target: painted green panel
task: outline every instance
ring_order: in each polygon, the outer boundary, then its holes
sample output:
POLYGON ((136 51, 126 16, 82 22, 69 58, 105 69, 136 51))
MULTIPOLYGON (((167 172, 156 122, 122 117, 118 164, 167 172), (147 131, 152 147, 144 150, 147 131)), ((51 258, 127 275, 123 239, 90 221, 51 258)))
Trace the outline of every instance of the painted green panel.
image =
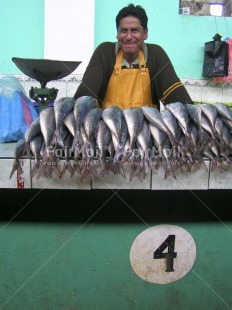
POLYGON ((37 58, 43 58, 43 54, 44 46, 43 42, 44 34, 44 0, 8 0, 6 1, 1 1, 0 20, 1 33, 0 38, 1 53, 0 54, 0 70, 1 74, 16 74, 21 73, 10 58, 14 57, 37 58))
MULTIPOLYGON (((180 78, 202 78, 203 55, 204 43, 212 40, 212 37, 218 32, 222 35, 222 39, 228 38, 230 34, 229 30, 232 26, 232 18, 205 16, 190 16, 178 14, 179 8, 179 0, 154 1, 146 0, 142 2, 132 2, 135 4, 139 4, 143 6, 147 13, 149 22, 148 21, 149 34, 147 42, 161 45, 167 52, 180 78)), ((120 0, 112 3, 105 0, 96 0, 95 39, 95 46, 104 41, 116 41, 116 36, 115 17, 120 9, 129 3, 125 0, 120 0)))
MULTIPOLYGON (((231 287, 231 268, 232 246, 225 247, 224 240, 231 240, 227 230, 221 224, 195 224, 183 223, 179 225, 192 234, 197 245, 197 259, 193 268, 185 277, 174 283, 162 285, 145 282, 134 273, 130 265, 129 258, 130 247, 135 237, 147 227, 142 224, 130 225, 110 224, 74 225, 61 225, 57 224, 49 225, 12 224, 1 231, 1 260, 0 309, 14 310, 41 309, 113 309, 128 309, 165 310, 169 308, 178 310, 183 309, 228 309, 232 306, 231 287), (210 236, 207 241, 205 236, 210 236)), ((232 224, 230 222, 227 227, 232 228, 232 224)))
POLYGON ((74 309, 95 310, 141 309, 152 310, 219 309, 232 309, 231 282, 232 271, 231 266, 232 251, 231 240, 232 223, 231 202, 231 191, 128 191, 94 190, 90 191, 22 190, 0 190, 0 277, 0 309, 7 310, 74 309), (189 232, 195 241, 197 250, 196 261, 188 274, 176 282, 161 285, 147 282, 138 277, 131 268, 129 256, 132 244, 136 237, 145 230, 159 224, 176 224, 189 232))

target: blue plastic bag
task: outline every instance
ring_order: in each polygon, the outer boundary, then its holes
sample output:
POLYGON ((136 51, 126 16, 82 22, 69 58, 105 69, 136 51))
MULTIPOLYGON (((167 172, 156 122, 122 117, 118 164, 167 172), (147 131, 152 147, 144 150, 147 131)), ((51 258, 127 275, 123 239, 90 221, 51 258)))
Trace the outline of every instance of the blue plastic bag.
POLYGON ((18 80, 18 79, 13 76, 4 76, 0 81, 0 143, 12 142, 16 142, 23 138, 26 130, 31 124, 38 116, 38 114, 34 106, 32 101, 27 96, 23 87, 18 80))

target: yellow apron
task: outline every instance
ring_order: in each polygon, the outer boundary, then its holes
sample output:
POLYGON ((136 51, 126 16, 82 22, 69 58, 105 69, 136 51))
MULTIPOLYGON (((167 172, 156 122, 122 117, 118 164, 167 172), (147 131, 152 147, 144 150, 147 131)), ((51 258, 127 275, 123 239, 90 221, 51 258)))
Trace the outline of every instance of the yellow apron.
POLYGON ((152 101, 149 70, 145 67, 146 65, 143 52, 140 49, 139 54, 139 69, 121 69, 121 65, 123 57, 122 49, 118 53, 115 66, 107 88, 106 94, 103 102, 103 109, 112 106, 117 106, 122 109, 125 109, 131 107, 154 106, 152 101))

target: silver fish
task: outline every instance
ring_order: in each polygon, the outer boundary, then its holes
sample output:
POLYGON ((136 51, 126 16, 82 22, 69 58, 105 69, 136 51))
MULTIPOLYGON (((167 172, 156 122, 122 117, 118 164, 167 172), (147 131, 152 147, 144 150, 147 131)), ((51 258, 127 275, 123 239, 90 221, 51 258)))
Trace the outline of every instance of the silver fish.
MULTIPOLYGON (((43 156, 41 170, 45 169, 50 172, 54 170, 58 177, 60 177, 60 172, 58 167, 57 158, 56 159, 55 153, 54 140, 53 140, 56 127, 55 115, 53 107, 49 107, 41 111, 40 115, 40 119, 41 131, 43 135, 45 146, 45 151, 46 155, 43 156)), ((51 173, 48 173, 49 176, 51 176, 51 173)))
POLYGON ((130 147, 131 151, 135 146, 135 143, 137 139, 139 133, 143 125, 144 118, 144 114, 142 109, 140 108, 126 108, 128 109, 124 109, 123 112, 127 125, 130 138, 130 147))
POLYGON ((188 114, 198 128, 202 127, 201 126, 201 119, 202 111, 200 107, 198 106, 200 105, 190 104, 186 104, 185 107, 188 114))
POLYGON ((189 139, 191 130, 189 122, 189 116, 186 109, 185 105, 179 102, 174 102, 176 103, 173 103, 165 105, 165 109, 167 109, 171 111, 177 120, 179 124, 185 135, 186 135, 189 139))
POLYGON ((20 163, 20 160, 25 153, 26 147, 26 143, 25 139, 20 139, 16 144, 15 148, 14 161, 13 166, 10 175, 10 180, 11 178, 15 172, 16 170, 20 176, 23 172, 22 167, 20 163))
POLYGON ((112 134, 117 140, 119 144, 120 141, 122 124, 123 112, 119 107, 115 106, 111 106, 111 107, 105 109, 102 113, 102 118, 110 130, 112 134))
POLYGON ((30 149, 34 156, 34 165, 32 169, 32 177, 34 177, 37 171, 40 167, 41 161, 41 149, 44 141, 43 136, 42 134, 38 134, 37 136, 33 138, 30 142, 30 149))
POLYGON ((201 125, 202 110, 201 109, 199 106, 200 105, 192 104, 186 104, 185 107, 187 112, 189 116, 193 122, 197 127, 199 131, 199 138, 202 143, 203 140, 203 133, 201 125))
POLYGON ((27 146, 33 138, 40 133, 41 133, 40 119, 39 117, 37 118, 32 122, 30 126, 26 131, 24 135, 24 139, 25 139, 27 146))
POLYGON ((71 153, 71 149, 73 138, 72 134, 69 132, 64 139, 64 151, 65 161, 62 168, 60 173, 62 178, 67 170, 69 172, 71 177, 73 176, 75 171, 72 165, 70 158, 71 153))
POLYGON ((164 158, 166 163, 165 166, 165 172, 164 179, 165 179, 170 175, 172 175, 176 180, 176 175, 174 169, 171 159, 171 154, 172 154, 170 141, 168 140, 167 139, 162 148, 162 152, 163 158, 164 158))
POLYGON ((153 143, 155 147, 157 155, 157 157, 153 156, 152 160, 154 165, 155 169, 162 163, 163 155, 162 153, 164 145, 165 145, 166 141, 169 141, 168 136, 167 134, 151 123, 149 123, 150 130, 154 143, 153 143))
POLYGON ((181 130, 180 128, 177 121, 172 112, 166 109, 166 110, 161 111, 161 116, 164 122, 168 129, 178 142, 180 131, 181 130))
POLYGON ((215 130, 218 138, 221 139, 223 130, 224 123, 222 118, 219 114, 217 118, 216 117, 215 126, 215 130))
POLYGON ((201 120, 201 125, 204 130, 205 130, 211 135, 212 139, 216 140, 216 137, 215 126, 213 127, 208 119, 205 115, 202 115, 201 120))
POLYGON ((231 136, 232 136, 231 132, 228 127, 224 125, 222 130, 221 141, 225 144, 226 148, 230 151, 232 151, 232 149, 230 145, 231 136))
POLYGON ((98 166, 100 169, 100 175, 103 176, 104 176, 107 171, 107 165, 106 156, 106 152, 111 141, 111 132, 108 127, 103 120, 100 120, 95 131, 96 144, 97 144, 98 149, 99 153, 98 160, 98 166))
POLYGON ((93 108, 99 107, 98 106, 98 102, 94 97, 88 96, 82 96, 76 100, 73 110, 76 123, 76 130, 73 142, 72 149, 76 146, 82 146, 82 142, 80 139, 80 129, 84 120, 85 117, 89 111, 93 108))
POLYGON ((216 103, 212 104, 217 110, 220 115, 224 118, 229 119, 227 120, 232 121, 232 112, 230 108, 227 104, 219 103, 216 103))
POLYGON ((216 108, 214 108, 216 107, 210 104, 199 104, 199 106, 201 109, 203 113, 206 117, 210 123, 213 128, 215 127, 215 124, 218 113, 216 108))
POLYGON ((94 138, 94 132, 100 120, 102 115, 102 111, 100 108, 96 107, 94 108, 92 108, 86 115, 83 121, 83 127, 84 127, 88 142, 90 143, 94 138))
POLYGON ((48 148, 52 145, 51 144, 54 134, 56 127, 55 116, 53 107, 49 107, 41 111, 40 116, 40 121, 41 131, 43 135, 46 148, 48 148))
POLYGON ((122 117, 121 122, 121 133, 119 142, 112 134, 112 139, 115 149, 116 152, 114 158, 114 164, 116 164, 116 166, 119 162, 122 164, 126 161, 129 155, 128 154, 130 147, 130 142, 128 128, 127 124, 124 118, 125 117, 122 117), (128 141, 128 146, 127 144, 128 141))
POLYGON ((151 149, 152 145, 150 128, 149 123, 145 120, 144 119, 143 125, 138 135, 137 142, 138 149, 140 154, 140 161, 136 169, 133 169, 131 175, 130 179, 131 179, 135 176, 139 176, 141 180, 145 178, 148 174, 149 170, 149 168, 151 165, 151 157, 150 159, 151 153, 151 149))
POLYGON ((227 119, 229 118, 225 118, 223 119, 224 123, 224 125, 225 123, 227 127, 232 131, 232 120, 227 119))
MULTIPOLYGON (((142 128, 144 120, 144 114, 142 108, 138 108, 134 107, 136 108, 127 108, 123 110, 123 113, 125 121, 127 126, 129 137, 129 142, 130 140, 129 147, 121 160, 121 164, 122 164, 127 160, 131 161, 130 162, 130 166, 131 170, 130 179, 131 180, 138 165, 137 161, 138 157, 136 157, 135 150, 134 151, 135 148, 138 136, 142 128)), ((125 137, 124 143, 124 147, 127 139, 127 137, 125 137)))
POLYGON ((178 143, 175 138, 169 130, 163 120, 161 114, 157 108, 145 106, 141 108, 142 109, 145 117, 148 121, 150 123, 158 128, 162 131, 168 136, 170 140, 173 144, 178 143))
POLYGON ((73 110, 74 105, 75 103, 75 99, 71 97, 65 97, 57 100, 54 104, 54 112, 56 125, 55 134, 56 143, 62 147, 64 147, 64 143, 61 136, 62 135, 61 132, 63 129, 64 124, 64 120, 68 113, 73 110))
POLYGON ((76 123, 73 111, 72 111, 68 113, 64 119, 64 125, 67 127, 69 131, 72 135, 74 138, 76 131, 76 123))
POLYGON ((91 176, 92 180, 96 180, 94 176, 98 173, 97 172, 94 166, 94 162, 93 160, 96 149, 95 132, 97 126, 101 118, 102 112, 101 108, 96 107, 91 109, 90 109, 88 113, 86 115, 83 121, 83 126, 86 137, 85 135, 86 142, 85 140, 83 151, 82 166, 83 168, 82 173, 83 175, 81 180, 85 180, 83 179, 87 176, 91 176))

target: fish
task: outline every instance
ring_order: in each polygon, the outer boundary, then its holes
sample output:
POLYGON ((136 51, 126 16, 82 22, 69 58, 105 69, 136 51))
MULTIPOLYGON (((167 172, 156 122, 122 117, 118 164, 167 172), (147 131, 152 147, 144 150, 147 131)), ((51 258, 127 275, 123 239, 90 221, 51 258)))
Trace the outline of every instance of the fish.
POLYGON ((161 111, 160 113, 163 120, 168 129, 176 139, 178 142, 179 131, 181 130, 176 119, 171 111, 166 109, 166 110, 161 111))
POLYGON ((56 127, 54 134, 54 138, 56 142, 59 146, 64 147, 64 143, 62 138, 61 135, 62 135, 61 132, 63 129, 64 124, 64 120, 68 113, 72 111, 75 103, 75 99, 71 97, 63 97, 54 102, 54 111, 56 127))
POLYGON ((199 106, 201 109, 203 113, 206 117, 210 123, 213 128, 215 127, 215 124, 218 113, 216 107, 210 104, 199 104, 199 106))
POLYGON ((213 103, 215 104, 211 104, 217 109, 218 114, 219 114, 224 118, 230 121, 232 121, 232 112, 230 108, 227 104, 219 103, 213 103))
POLYGON ((140 157, 140 159, 136 169, 131 169, 130 181, 134 176, 138 176, 141 180, 145 178, 148 174, 149 173, 149 169, 152 165, 150 157, 151 155, 151 147, 152 145, 150 128, 149 123, 145 120, 144 119, 142 127, 138 135, 137 140, 137 144, 140 157))
POLYGON ((178 143, 173 135, 168 129, 162 118, 162 117, 158 109, 154 107, 143 106, 141 109, 142 109, 145 117, 148 121, 148 122, 152 124, 158 128, 165 133, 169 137, 170 141, 174 144, 178 143))
POLYGON ((28 146, 31 140, 36 136, 41 133, 40 117, 39 117, 35 119, 31 124, 26 131, 24 135, 24 139, 25 139, 27 146, 28 146))
POLYGON ((227 118, 224 118, 223 120, 225 125, 232 131, 232 121, 227 118))
POLYGON ((119 145, 121 134, 122 122, 123 112, 119 107, 115 106, 113 106, 106 108, 102 113, 102 118, 114 136, 118 143, 119 145))
POLYGON ((55 155, 55 146, 53 142, 54 132, 55 134, 56 125, 54 109, 53 107, 48 107, 40 112, 40 119, 41 131, 44 139, 45 147, 41 168, 39 169, 43 170, 45 169, 50 172, 48 176, 51 176, 51 173, 53 169, 59 178, 60 177, 60 173, 56 156, 55 155))
POLYGON ((124 118, 123 111, 123 110, 116 106, 112 106, 105 109, 102 114, 102 118, 110 130, 111 131, 113 146, 114 144, 115 153, 115 157, 113 161, 114 165, 114 173, 116 174, 120 173, 123 177, 125 177, 124 168, 123 170, 122 164, 123 163, 119 164, 119 159, 121 159, 123 147, 125 146, 125 136, 123 136, 123 132, 125 135, 125 125, 127 126, 124 118))
POLYGON ((40 167, 41 163, 41 149, 44 141, 42 133, 41 133, 37 135, 32 139, 30 141, 30 149, 34 156, 34 165, 32 169, 32 177, 34 177, 34 176, 40 167))
POLYGON ((128 153, 130 148, 130 141, 128 127, 124 117, 122 117, 121 122, 121 132, 120 136, 119 141, 112 135, 112 139, 115 149, 115 155, 113 160, 113 164, 115 165, 122 164, 128 159, 129 155, 128 153))
POLYGON ((176 175, 174 170, 171 158, 171 153, 172 153, 171 149, 171 145, 170 140, 166 140, 162 148, 162 155, 165 160, 166 164, 165 165, 165 172, 164 179, 165 179, 170 175, 172 175, 176 180, 176 175))
POLYGON ((131 170, 130 179, 131 180, 137 165, 137 157, 135 153, 135 147, 137 140, 138 135, 142 128, 144 120, 144 114, 141 108, 128 108, 123 110, 123 113, 126 124, 128 129, 129 139, 129 146, 124 155, 124 159, 120 162, 122 163, 126 161, 129 161, 130 166, 131 170))
POLYGON ((73 111, 76 123, 76 131, 74 136, 73 145, 72 143, 72 148, 73 150, 76 146, 81 147, 83 143, 83 141, 81 141, 81 135, 80 133, 81 127, 85 117, 89 111, 93 108, 99 107, 98 106, 98 101, 94 97, 88 96, 82 96, 77 99, 74 105, 73 111))
POLYGON ((180 103, 181 102, 177 102, 173 103, 165 105, 165 109, 167 109, 171 111, 177 120, 180 127, 187 138, 190 138, 190 133, 191 131, 189 119, 189 116, 186 109, 185 105, 180 103))
POLYGON ((203 129, 209 133, 212 139, 216 141, 216 135, 215 126, 213 127, 211 123, 206 116, 202 115, 201 120, 201 125, 203 129))
POLYGON ((52 147, 52 144, 51 144, 54 134, 56 127, 54 110, 53 107, 49 107, 41 111, 40 116, 40 121, 41 131, 43 135, 46 148, 48 149, 49 152, 49 147, 52 147))
POLYGON ((70 158, 71 158, 71 149, 73 138, 72 134, 69 132, 66 136, 64 140, 64 152, 65 160, 62 168, 60 172, 60 177, 62 178, 64 175, 67 170, 69 172, 71 177, 73 177, 75 170, 72 165, 70 158))
MULTIPOLYGON (((188 114, 195 126, 197 126, 197 128, 199 132, 199 138, 202 143, 203 141, 203 133, 201 125, 202 110, 201 109, 199 106, 200 105, 189 104, 185 104, 185 107, 188 114)), ((192 138, 192 135, 191 136, 192 138)))
POLYGON ((94 164, 93 160, 95 152, 96 147, 95 146, 95 131, 98 124, 101 118, 102 112, 101 108, 96 107, 91 109, 90 109, 88 113, 86 115, 83 121, 83 127, 85 134, 85 141, 83 147, 83 157, 82 161, 83 165, 83 174, 96 174, 96 169, 94 168, 94 164))
POLYGON ((35 158, 32 175, 42 176, 47 178, 52 177, 53 172, 62 179, 67 171, 71 177, 76 173, 80 174, 81 181, 88 177, 92 181, 96 181, 98 176, 103 177, 111 172, 115 175, 120 175, 126 179, 128 173, 130 181, 136 177, 142 182, 150 170, 156 173, 161 165, 165 168, 164 178, 172 177, 176 179, 177 171, 186 171, 191 172, 203 166, 204 158, 212 160, 211 170, 221 167, 226 170, 232 166, 232 127, 231 112, 228 106, 213 104, 208 108, 203 104, 194 105, 190 104, 183 104, 176 102, 166 105, 164 110, 160 112, 156 107, 127 108, 123 110, 116 106, 112 106, 103 110, 99 108, 97 100, 89 95, 78 98, 62 115, 61 110, 49 107, 42 111, 39 116, 31 125, 25 133, 24 138, 17 146, 17 153, 15 150, 15 161, 11 173, 11 177, 16 170, 22 174, 22 167, 19 159, 23 156, 31 156, 35 158), (125 169, 125 165, 129 165, 129 169, 125 169), (56 116, 59 110, 60 116, 56 116))
POLYGON ((98 124, 96 128, 94 133, 99 154, 98 155, 98 160, 97 164, 98 168, 100 171, 100 176, 104 176, 106 174, 107 170, 107 163, 106 156, 107 150, 111 141, 112 141, 111 131, 110 130, 103 120, 101 119, 98 124))
POLYGON ((87 139, 87 143, 90 143, 94 138, 94 133, 97 126, 100 120, 102 115, 102 111, 100 108, 96 107, 94 108, 92 108, 86 115, 83 121, 83 127, 84 127, 87 139))
POLYGON ((67 114, 64 119, 64 124, 68 129, 69 131, 72 135, 74 138, 76 131, 76 123, 74 115, 73 110, 67 114))
POLYGON ((130 150, 133 151, 131 150, 135 147, 135 143, 137 139, 139 132, 140 132, 143 125, 144 118, 144 114, 142 109, 140 108, 128 108, 123 110, 123 114, 126 122, 130 138, 130 150))
POLYGON ((158 128, 151 123, 149 123, 149 124, 151 135, 153 139, 153 143, 155 147, 155 150, 157 154, 157 156, 153 156, 153 162, 152 170, 157 170, 161 163, 162 165, 163 157, 163 148, 165 144, 169 139, 168 140, 168 135, 163 131, 158 128))
POLYGON ((9 179, 11 179, 16 170, 19 176, 23 174, 23 170, 21 165, 20 160, 25 153, 26 149, 26 140, 24 139, 19 139, 21 140, 17 141, 15 148, 14 157, 14 161, 12 169, 10 175, 9 179))

